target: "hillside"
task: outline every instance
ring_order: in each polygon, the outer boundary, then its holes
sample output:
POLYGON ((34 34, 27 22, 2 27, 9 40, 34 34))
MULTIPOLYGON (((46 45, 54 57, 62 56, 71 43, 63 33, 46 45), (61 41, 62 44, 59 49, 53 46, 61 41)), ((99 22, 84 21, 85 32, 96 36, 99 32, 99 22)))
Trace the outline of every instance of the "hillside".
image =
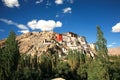
POLYGON ((117 48, 108 48, 108 51, 109 55, 120 55, 120 47, 115 47, 117 48))
MULTIPOLYGON (((59 55, 60 56, 65 55, 67 54, 69 50, 76 50, 83 51, 85 53, 89 53, 89 55, 93 57, 95 53, 94 48, 95 47, 94 44, 88 44, 86 38, 83 36, 79 36, 76 34, 71 32, 63 33, 61 34, 50 31, 46 32, 48 31, 44 31, 42 32, 34 32, 23 34, 19 36, 16 37, 17 42, 18 40, 19 49, 20 53, 25 54, 29 54, 33 55, 36 54, 40 55, 40 54, 45 52, 45 53, 49 52, 53 52, 53 51, 58 53, 59 55)), ((3 41, 0 41, 0 47, 4 47, 5 40, 1 40, 3 41)))
MULTIPOLYGON (((88 53, 90 54, 88 55, 93 57, 95 54, 95 49, 94 51, 95 45, 93 44, 89 44, 84 36, 80 36, 76 34, 71 32, 63 33, 61 34, 50 31, 47 32, 45 31, 41 32, 32 32, 24 34, 21 35, 16 37, 17 42, 18 40, 19 49, 20 53, 25 54, 29 54, 33 55, 36 54, 40 55, 40 54, 45 52, 45 53, 54 51, 55 52, 59 54, 59 56, 66 55, 70 49, 73 50, 77 50, 82 51, 86 53, 88 53)), ((116 48, 108 48, 108 54, 111 55, 120 55, 120 47, 116 48)), ((5 46, 5 40, 1 40, 0 42, 0 46, 1 48, 5 46)))

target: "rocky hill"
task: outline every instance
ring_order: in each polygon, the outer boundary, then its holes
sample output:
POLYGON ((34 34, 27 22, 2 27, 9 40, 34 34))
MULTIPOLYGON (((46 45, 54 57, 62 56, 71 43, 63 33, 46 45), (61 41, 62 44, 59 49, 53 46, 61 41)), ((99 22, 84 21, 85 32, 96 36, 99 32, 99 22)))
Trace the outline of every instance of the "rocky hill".
MULTIPOLYGON (((16 37, 17 42, 18 40, 19 49, 20 53, 25 54, 29 54, 33 55, 36 54, 40 55, 42 53, 55 52, 59 54, 59 58, 60 57, 63 55, 67 55, 69 50, 77 50, 85 52, 83 53, 88 53, 89 55, 93 57, 95 53, 95 49, 94 51, 95 45, 93 44, 88 44, 85 37, 83 36, 79 36, 76 34, 71 32, 63 33, 61 34, 50 31, 49 32, 43 31, 45 32, 32 32, 24 34, 21 35, 16 37)), ((0 41, 0 47, 4 47, 5 40, 1 40, 3 41, 0 41)))
POLYGON ((108 48, 108 51, 109 55, 120 55, 120 47, 115 47, 117 48, 108 48))

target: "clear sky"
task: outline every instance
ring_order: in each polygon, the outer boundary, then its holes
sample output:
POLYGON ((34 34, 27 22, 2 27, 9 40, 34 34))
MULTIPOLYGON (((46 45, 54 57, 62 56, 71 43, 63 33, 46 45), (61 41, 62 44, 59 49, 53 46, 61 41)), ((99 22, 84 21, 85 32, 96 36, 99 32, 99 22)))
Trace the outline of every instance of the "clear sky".
POLYGON ((0 39, 2 39, 6 38, 11 30, 16 31, 14 32, 18 35, 28 32, 38 31, 42 31, 46 30, 47 31, 52 30, 56 32, 61 33, 70 31, 76 33, 81 36, 85 36, 88 42, 90 43, 94 43, 96 40, 96 26, 99 25, 104 33, 104 36, 107 40, 108 47, 115 47, 120 46, 120 0, 0 0, 0 39))

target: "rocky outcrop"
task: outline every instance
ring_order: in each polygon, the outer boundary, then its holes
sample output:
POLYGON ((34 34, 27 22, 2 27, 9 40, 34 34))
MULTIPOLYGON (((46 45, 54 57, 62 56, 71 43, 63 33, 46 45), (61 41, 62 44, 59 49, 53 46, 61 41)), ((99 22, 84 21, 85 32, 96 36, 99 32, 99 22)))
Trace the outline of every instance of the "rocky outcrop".
MULTIPOLYGON (((18 42, 19 49, 20 53, 25 54, 29 54, 33 55, 36 54, 41 55, 41 53, 54 52, 58 53, 60 55, 58 56, 66 55, 70 49, 75 50, 83 51, 84 53, 88 53, 89 55, 93 57, 95 53, 94 48, 95 47, 94 44, 88 44, 85 37, 81 36, 78 36, 78 35, 71 32, 66 32, 68 33, 59 34, 51 31, 47 32, 46 31, 42 32, 32 32, 24 34, 21 35, 16 37, 16 39, 18 42)), ((1 48, 6 46, 4 44, 5 42, 5 40, 1 40, 3 41, 0 41, 0 46, 1 48)))

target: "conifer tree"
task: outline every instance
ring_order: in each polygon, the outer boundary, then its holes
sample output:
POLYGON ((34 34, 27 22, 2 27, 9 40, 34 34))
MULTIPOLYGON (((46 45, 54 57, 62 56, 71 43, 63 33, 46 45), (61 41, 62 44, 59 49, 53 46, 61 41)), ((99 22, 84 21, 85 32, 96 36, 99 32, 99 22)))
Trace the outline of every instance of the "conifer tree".
POLYGON ((96 49, 98 53, 98 55, 105 58, 106 57, 107 59, 107 54, 108 52, 107 48, 106 44, 107 46, 107 41, 104 37, 103 33, 99 26, 97 26, 97 36, 96 49))
MULTIPOLYGON (((97 54, 97 58, 95 60, 94 59, 92 63, 90 63, 90 67, 91 66, 95 68, 91 71, 93 75, 91 75, 95 77, 91 77, 91 79, 90 78, 90 77, 88 78, 91 80, 96 79, 98 78, 98 80, 109 80, 108 67, 109 67, 108 64, 109 66, 108 55, 107 56, 108 51, 106 46, 107 44, 107 40, 104 38, 103 33, 99 26, 97 26, 97 39, 96 46, 97 54), (97 76, 94 76, 95 73, 97 76)), ((89 75, 89 72, 88 73, 89 75)))
POLYGON ((16 34, 12 31, 11 31, 5 43, 5 45, 4 54, 3 52, 5 59, 4 63, 5 61, 4 65, 5 63, 5 72, 6 78, 9 78, 9 80, 11 76, 12 78, 14 73, 16 70, 18 65, 19 55, 20 57, 19 52, 18 45, 16 39, 16 34), (12 72, 13 74, 11 74, 12 72))

